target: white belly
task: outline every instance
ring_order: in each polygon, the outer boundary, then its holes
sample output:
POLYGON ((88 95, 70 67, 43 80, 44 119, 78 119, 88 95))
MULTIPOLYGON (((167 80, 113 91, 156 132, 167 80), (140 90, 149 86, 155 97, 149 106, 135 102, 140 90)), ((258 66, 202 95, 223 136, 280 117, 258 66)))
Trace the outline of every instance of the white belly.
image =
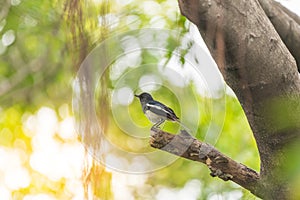
POLYGON ((166 117, 160 116, 159 116, 148 110, 145 112, 145 114, 150 121, 155 124, 160 121, 162 120, 166 120, 166 117))

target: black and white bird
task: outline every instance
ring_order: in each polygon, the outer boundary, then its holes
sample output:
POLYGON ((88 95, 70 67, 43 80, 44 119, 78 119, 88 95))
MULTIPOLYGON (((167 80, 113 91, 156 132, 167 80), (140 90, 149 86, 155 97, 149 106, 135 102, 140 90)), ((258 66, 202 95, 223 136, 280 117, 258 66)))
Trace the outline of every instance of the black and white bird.
POLYGON ((148 93, 145 92, 137 96, 135 93, 135 96, 139 98, 143 111, 147 118, 154 124, 153 127, 157 128, 166 120, 177 122, 181 123, 180 122, 179 118, 178 118, 173 110, 167 106, 162 103, 155 100, 154 101, 153 97, 148 93))

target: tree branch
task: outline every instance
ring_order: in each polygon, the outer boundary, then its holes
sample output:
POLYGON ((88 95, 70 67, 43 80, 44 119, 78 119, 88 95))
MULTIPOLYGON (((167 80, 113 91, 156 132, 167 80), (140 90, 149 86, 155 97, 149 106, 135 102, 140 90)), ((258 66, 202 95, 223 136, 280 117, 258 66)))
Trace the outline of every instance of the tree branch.
POLYGON ((202 142, 193 137, 185 130, 181 130, 181 133, 177 135, 162 131, 161 129, 153 128, 151 130, 150 144, 151 146, 181 157, 191 160, 203 163, 209 168, 211 172, 210 175, 214 177, 216 176, 225 181, 231 180, 232 181, 247 189, 257 196, 261 198, 263 191, 259 181, 261 176, 255 171, 242 164, 237 162, 225 155, 221 153, 211 145, 202 142))
POLYGON ((259 0, 260 3, 263 9, 283 41, 295 59, 297 63, 298 71, 300 71, 300 50, 299 52, 300 46, 300 17, 290 11, 279 3, 273 0, 259 0))
POLYGON ((300 16, 299 16, 284 6, 280 3, 276 1, 273 1, 273 4, 279 8, 283 11, 290 17, 298 24, 300 25, 300 16))

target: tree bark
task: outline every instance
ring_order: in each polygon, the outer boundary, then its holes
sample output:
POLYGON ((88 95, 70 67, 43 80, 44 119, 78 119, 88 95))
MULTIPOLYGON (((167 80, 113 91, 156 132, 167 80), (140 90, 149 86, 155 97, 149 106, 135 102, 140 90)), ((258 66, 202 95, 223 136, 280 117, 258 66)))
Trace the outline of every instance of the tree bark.
POLYGON ((230 180, 238 184, 248 190, 253 192, 256 196, 261 197, 263 196, 263 185, 259 185, 259 174, 255 171, 249 168, 244 165, 233 160, 227 156, 221 153, 211 145, 202 142, 193 137, 187 132, 183 129, 179 135, 170 134, 159 129, 152 128, 151 130, 150 145, 155 148, 157 148, 178 156, 191 160, 203 163, 207 165, 211 172, 210 175, 213 177, 218 177, 225 181, 230 180))
POLYGON ((300 70, 300 65, 299 67, 300 61, 300 17, 290 11, 279 3, 275 1, 271 0, 259 0, 260 3, 263 9, 268 17, 275 28, 280 37, 287 47, 295 59, 297 63, 298 69, 299 72, 300 70))
MULTIPOLYGON (((285 10, 277 4, 268 0, 250 0, 246 1, 226 0, 178 0, 181 13, 197 26, 203 38, 227 83, 235 92, 244 110, 254 135, 260 155, 261 167, 257 185, 263 192, 262 197, 268 199, 287 199, 290 192, 286 177, 278 175, 278 170, 283 169, 285 164, 289 159, 286 149, 294 140, 300 138, 300 108, 299 104, 300 84, 297 67, 294 57, 299 57, 299 29, 298 18, 285 10), (294 32, 286 35, 287 31, 294 32)), ((256 189, 248 188, 252 193, 257 194, 256 189)))

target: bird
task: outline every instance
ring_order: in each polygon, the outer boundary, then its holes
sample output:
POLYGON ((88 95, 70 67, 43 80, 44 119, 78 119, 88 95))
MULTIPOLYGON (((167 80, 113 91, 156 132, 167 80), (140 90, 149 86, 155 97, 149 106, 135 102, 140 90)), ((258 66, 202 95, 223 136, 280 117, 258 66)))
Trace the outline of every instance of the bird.
POLYGON ((139 98, 143 111, 147 118, 154 124, 153 127, 157 128, 166 120, 167 120, 180 123, 180 120, 172 109, 160 102, 153 99, 153 97, 148 93, 144 92, 139 95, 135 94, 134 96, 138 98, 139 98))

